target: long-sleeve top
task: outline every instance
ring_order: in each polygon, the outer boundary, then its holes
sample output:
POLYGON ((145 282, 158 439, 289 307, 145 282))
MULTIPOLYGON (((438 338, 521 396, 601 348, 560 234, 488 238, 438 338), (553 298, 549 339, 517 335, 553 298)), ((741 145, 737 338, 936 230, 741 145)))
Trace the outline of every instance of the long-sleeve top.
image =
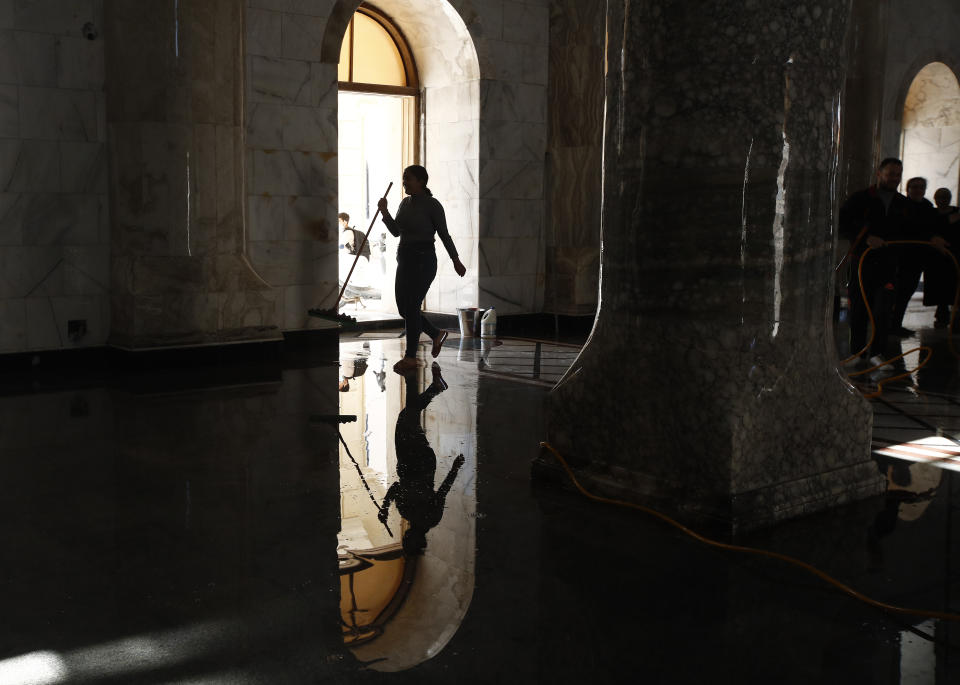
POLYGON ((441 203, 431 196, 424 193, 408 196, 402 200, 394 217, 383 216, 382 220, 392 235, 399 237, 401 246, 412 244, 425 244, 434 242, 434 233, 439 236, 451 260, 458 258, 458 254, 447 228, 444 211, 441 203))
POLYGON ((908 224, 911 210, 910 204, 906 197, 894 191, 888 196, 889 204, 885 203, 881 192, 875 185, 869 188, 852 194, 840 208, 839 225, 841 236, 852 241, 857 238, 862 228, 866 227, 867 231, 856 247, 856 254, 861 254, 866 248, 866 236, 872 235, 888 241, 906 238, 909 234, 908 224))

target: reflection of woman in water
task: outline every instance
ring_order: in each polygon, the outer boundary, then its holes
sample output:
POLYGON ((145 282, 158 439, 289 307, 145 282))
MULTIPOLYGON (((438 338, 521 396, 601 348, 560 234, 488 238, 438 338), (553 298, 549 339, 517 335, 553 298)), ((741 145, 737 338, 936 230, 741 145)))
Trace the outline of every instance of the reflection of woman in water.
POLYGON ((404 376, 406 385, 406 406, 400 413, 397 420, 395 436, 398 481, 392 484, 386 494, 379 516, 381 521, 386 521, 391 502, 396 502, 398 512, 410 525, 403 538, 403 548, 406 555, 422 554, 426 546, 426 533, 440 522, 443 514, 445 499, 464 461, 463 455, 457 456, 450 471, 437 491, 433 490, 437 460, 420 423, 420 415, 432 399, 448 387, 441 377, 439 364, 432 363, 433 382, 421 395, 417 391, 416 373, 404 376))

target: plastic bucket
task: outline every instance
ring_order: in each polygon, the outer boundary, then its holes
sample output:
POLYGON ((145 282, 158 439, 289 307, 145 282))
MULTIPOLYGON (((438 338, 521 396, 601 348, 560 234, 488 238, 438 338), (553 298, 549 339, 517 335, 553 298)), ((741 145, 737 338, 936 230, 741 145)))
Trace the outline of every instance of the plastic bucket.
POLYGON ((486 310, 469 306, 468 308, 457 308, 459 326, 461 338, 480 337, 481 321, 482 317, 486 310))

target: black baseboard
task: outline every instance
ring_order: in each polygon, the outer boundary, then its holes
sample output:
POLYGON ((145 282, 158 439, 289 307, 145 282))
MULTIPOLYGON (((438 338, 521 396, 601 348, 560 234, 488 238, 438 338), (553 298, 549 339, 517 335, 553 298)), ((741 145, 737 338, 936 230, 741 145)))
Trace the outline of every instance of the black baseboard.
MULTIPOLYGON (((574 316, 537 313, 531 314, 497 315, 496 333, 498 337, 523 337, 578 344, 585 343, 594 323, 595 316, 574 316)), ((459 331, 459 321, 456 315, 427 312, 430 319, 439 327, 455 331, 459 331)))
POLYGON ((338 359, 339 330, 331 329, 289 333, 277 339, 186 347, 157 348, 134 350, 109 346, 0 355, 0 394, 8 395, 35 392, 52 392, 89 387, 117 387, 139 392, 181 391, 214 386, 278 382, 284 369, 336 364, 338 359))

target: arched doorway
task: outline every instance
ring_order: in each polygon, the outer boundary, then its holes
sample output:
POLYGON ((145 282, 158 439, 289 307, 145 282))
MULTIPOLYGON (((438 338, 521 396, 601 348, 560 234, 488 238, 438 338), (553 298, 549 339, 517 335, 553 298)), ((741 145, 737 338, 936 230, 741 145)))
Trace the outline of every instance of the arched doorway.
MULTIPOLYGON (((425 309, 453 314, 458 306, 477 306, 480 280, 484 268, 479 259, 481 188, 481 69, 477 46, 462 16, 462 0, 378 0, 375 7, 352 0, 340 0, 332 11, 326 30, 322 51, 324 61, 332 62, 341 56, 345 39, 349 39, 348 27, 357 10, 377 12, 387 19, 405 39, 419 80, 413 148, 406 154, 429 170, 431 190, 444 207, 449 231, 468 270, 465 279, 456 275, 448 259, 438 259, 438 274, 425 300, 425 309)), ((495 87, 496 93, 488 96, 487 107, 505 110, 516 96, 505 87, 495 87)), ((398 187, 391 191, 391 206, 395 207, 402 196, 398 187)), ((516 221, 512 213, 501 217, 499 225, 506 226, 516 221)), ((386 258, 388 269, 396 254, 388 249, 386 258)), ((388 292, 380 306, 390 301, 388 292)), ((504 113, 497 116, 510 120, 511 116, 504 113)), ((382 187, 372 193, 383 193, 382 187)))
POLYGON ((403 34, 385 13, 365 3, 356 11, 350 21, 343 39, 338 67, 338 201, 342 230, 339 245, 339 279, 342 284, 353 269, 344 297, 348 306, 353 305, 353 315, 366 319, 394 318, 397 314, 392 287, 396 263, 389 257, 396 252, 397 241, 378 220, 373 224, 366 246, 363 237, 376 212, 378 199, 392 182, 391 206, 395 208, 402 194, 401 177, 403 167, 419 162, 419 79, 411 51, 403 34))
POLYGON ((904 182, 911 177, 920 176, 927 179, 928 199, 932 197, 934 191, 942 186, 948 188, 956 200, 960 178, 960 161, 955 150, 960 141, 960 84, 950 67, 940 62, 932 62, 921 69, 911 83, 904 103, 901 142, 901 153, 904 164, 904 182))

